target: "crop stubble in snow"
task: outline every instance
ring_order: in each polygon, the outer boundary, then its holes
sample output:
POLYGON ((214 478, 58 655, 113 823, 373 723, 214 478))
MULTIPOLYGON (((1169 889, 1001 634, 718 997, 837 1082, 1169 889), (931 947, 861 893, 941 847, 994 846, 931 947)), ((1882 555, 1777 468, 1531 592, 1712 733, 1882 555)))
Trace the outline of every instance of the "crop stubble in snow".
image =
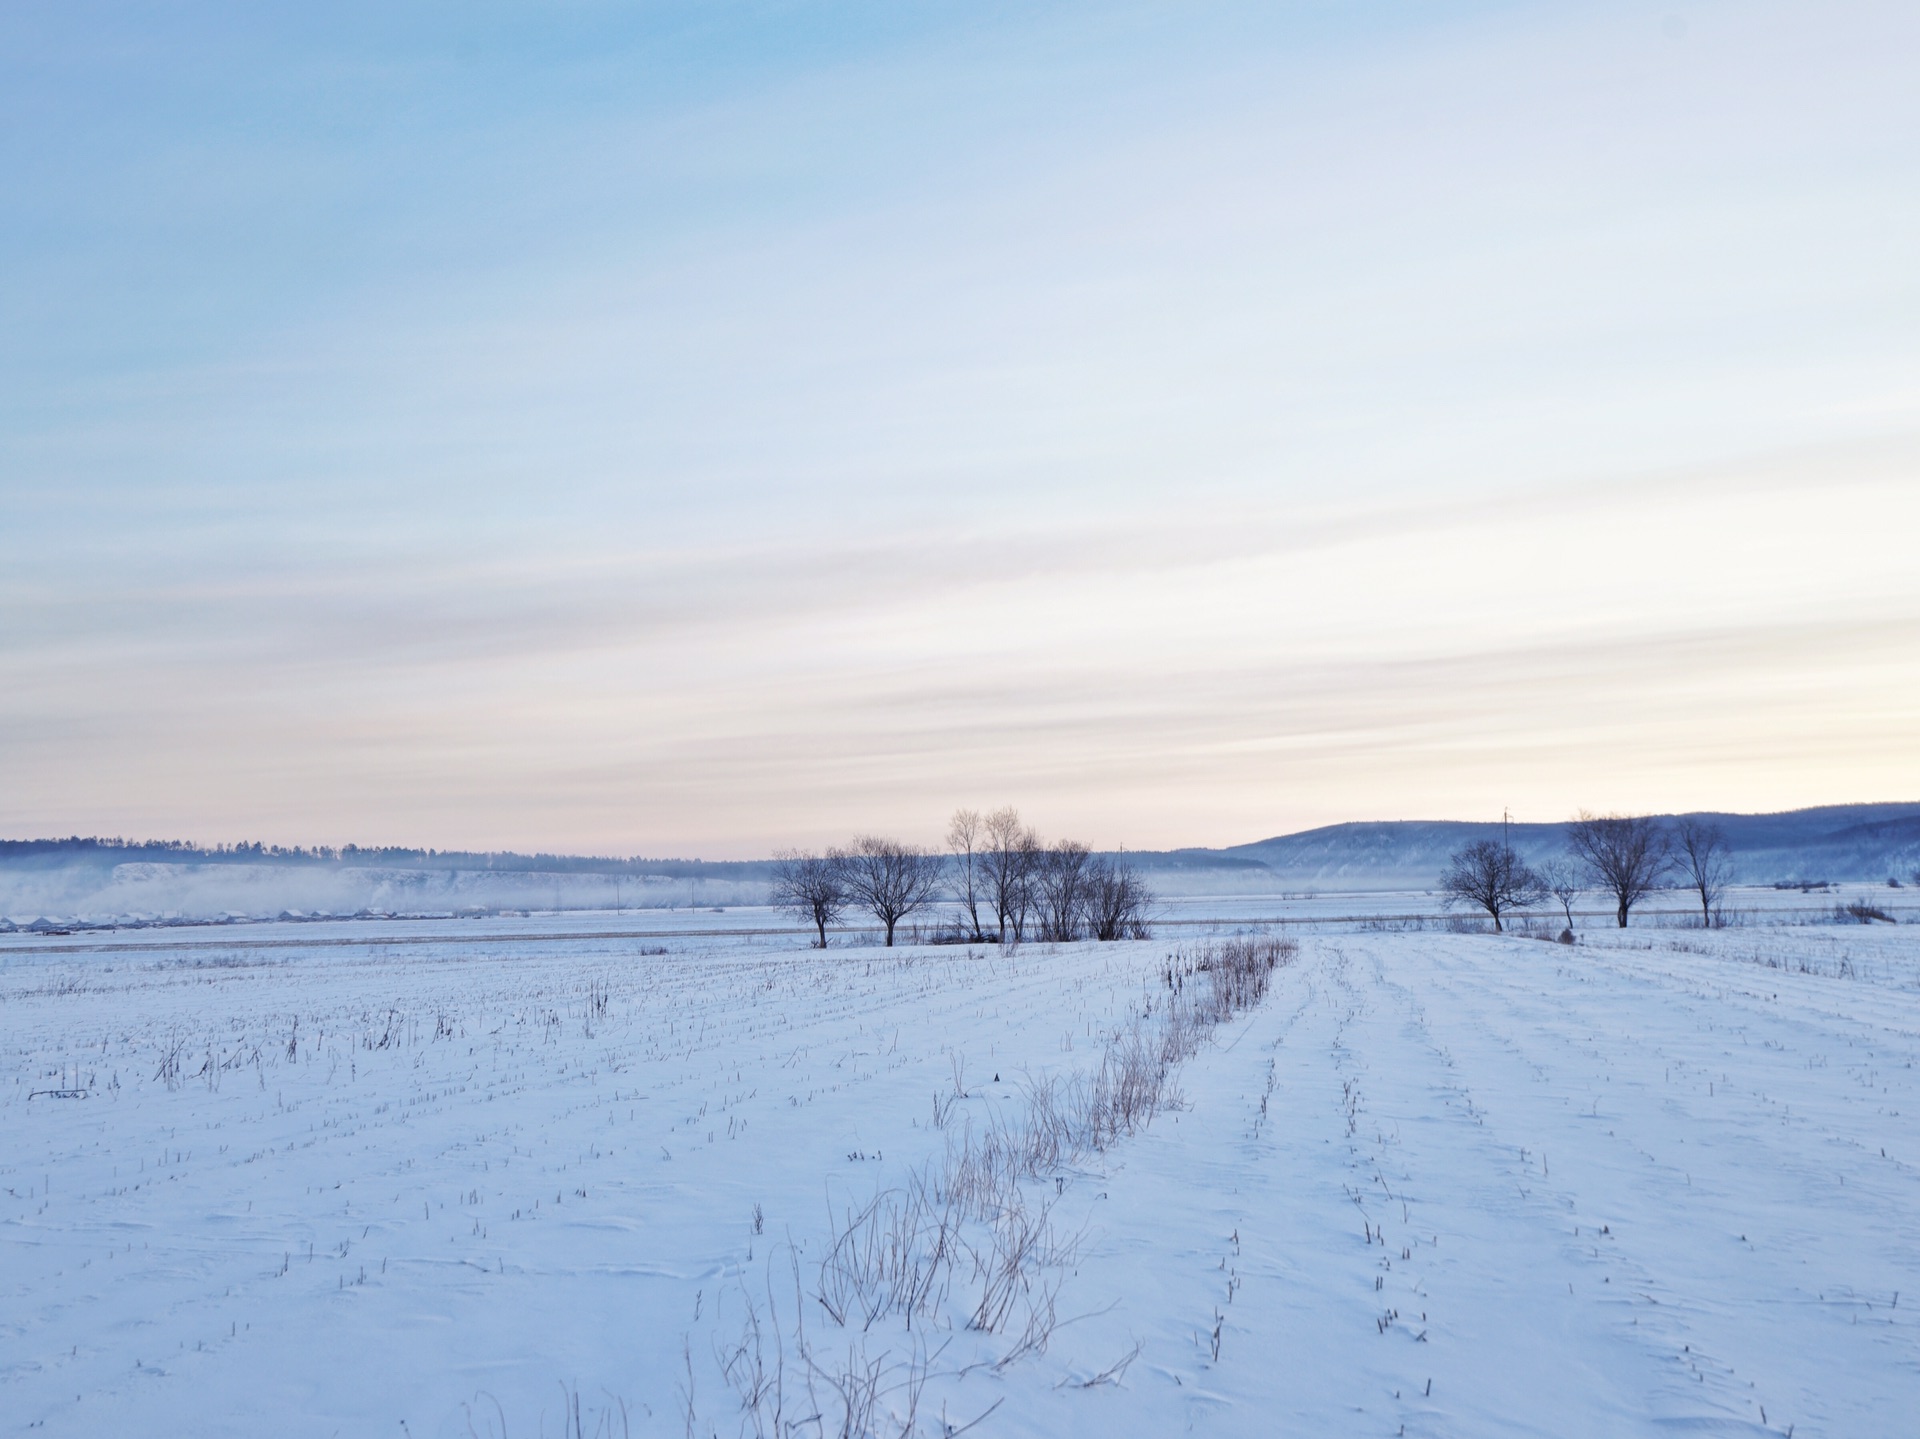
MULTIPOLYGON (((629 942, 551 940, 469 949, 447 944, 243 952, 10 956, 0 971, 0 1046, 13 1075, 0 1100, 0 1425, 49 1433, 434 1434, 558 1432, 570 1389, 591 1426, 624 1407, 634 1433, 682 1433, 689 1370, 701 1427, 736 1433, 742 1417, 715 1358, 738 1333, 742 1296, 818 1259, 843 1213, 944 1155, 955 1125, 1018 1113, 1022 1076, 1085 1072, 1157 983, 1167 944, 807 953, 721 940, 642 957, 629 942), (936 1129, 934 1095, 957 1107, 936 1129)), ((1223 1026, 1178 1075, 1186 1106, 1045 1184, 1078 1257, 1059 1278, 1059 1326, 1045 1352, 942 1382, 953 1419, 996 1408, 975 1433, 1530 1434, 1665 1432, 1675 1424, 1736 1433, 1903 1435, 1920 1407, 1914 1058, 1920 1050, 1920 951, 1907 930, 1794 929, 1601 935, 1573 950, 1519 939, 1410 933, 1310 937, 1260 1008, 1223 1026)), ((865 1339, 875 1354, 901 1337, 883 1324, 865 1339)))

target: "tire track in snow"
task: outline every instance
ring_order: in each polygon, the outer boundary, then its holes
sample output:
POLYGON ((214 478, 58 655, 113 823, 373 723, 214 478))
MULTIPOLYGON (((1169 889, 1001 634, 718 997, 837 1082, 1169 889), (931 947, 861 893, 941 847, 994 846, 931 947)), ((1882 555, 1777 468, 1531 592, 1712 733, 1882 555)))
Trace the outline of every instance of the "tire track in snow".
MULTIPOLYGON (((1854 1141, 1846 1145, 1880 1184, 1836 1183, 1825 1157, 1840 1137, 1819 1117, 1833 1109, 1832 1087, 1805 1083, 1779 1044, 1755 1046, 1751 1036, 1774 1015, 1773 1002, 1716 996, 1695 972, 1671 978, 1636 963, 1567 969, 1587 956, 1487 939, 1438 942, 1420 978, 1451 1029, 1473 1037, 1482 1090, 1497 1096, 1498 1121, 1536 1154, 1549 1145, 1557 1173, 1534 1175, 1536 1191, 1552 1189, 1590 1240, 1597 1225, 1609 1232, 1590 1252, 1613 1263, 1612 1288, 1633 1284, 1637 1343, 1655 1342, 1668 1381, 1651 1392, 1649 1408, 1738 1423, 1813 1433, 1901 1432, 1877 1386, 1835 1384, 1829 1358, 1810 1365, 1803 1356, 1814 1331, 1841 1318, 1827 1303, 1841 1272, 1865 1278, 1887 1260, 1912 1274, 1913 1251, 1896 1236, 1915 1199, 1908 1172, 1854 1141), (1833 1232, 1886 1233, 1890 1220, 1896 1237, 1870 1262, 1831 1241, 1833 1232), (1613 1012, 1622 1000, 1638 1023, 1613 1012)), ((1812 1347, 1815 1353, 1879 1349, 1879 1363, 1899 1368, 1912 1335, 1890 1301, 1897 1277, 1880 1288, 1878 1322, 1862 1332, 1860 1310, 1846 1316, 1849 1332, 1812 1347)), ((1804 1037, 1809 1019, 1795 1012, 1785 1026, 1804 1037)))

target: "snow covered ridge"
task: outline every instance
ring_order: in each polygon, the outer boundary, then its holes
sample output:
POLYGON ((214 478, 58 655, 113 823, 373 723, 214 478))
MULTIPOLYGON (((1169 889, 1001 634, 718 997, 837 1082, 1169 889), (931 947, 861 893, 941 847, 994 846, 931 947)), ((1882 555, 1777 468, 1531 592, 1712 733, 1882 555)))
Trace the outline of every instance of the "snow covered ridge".
MULTIPOLYGON (((1907 882, 1920 866, 1920 803, 1882 803, 1819 807, 1773 814, 1748 815, 1713 812, 1649 816, 1666 829, 1685 819, 1719 828, 1728 843, 1734 881, 1755 886, 1794 882, 1907 882)), ((1453 852, 1479 839, 1508 843, 1533 866, 1566 850, 1568 824, 1437 821, 1394 821, 1340 824, 1211 852, 1258 864, 1289 884, 1354 889, 1391 889, 1432 885, 1453 852)))
POLYGON ((658 943, 494 924, 503 942, 473 946, 457 924, 386 944, 394 926, 258 926, 258 944, 199 950, 161 935, 92 954, 44 944, 0 948, 0 1047, 15 1073, 0 1089, 0 1430, 54 1434, 674 1434, 895 1432, 1005 1434, 1670 1433, 1906 1434, 1920 1405, 1913 1308, 1919 1293, 1920 927, 1588 930, 1576 946, 1435 931, 1308 933, 1268 970, 1213 966, 1230 935, 1151 944, 803 951, 798 937, 695 935, 658 943))

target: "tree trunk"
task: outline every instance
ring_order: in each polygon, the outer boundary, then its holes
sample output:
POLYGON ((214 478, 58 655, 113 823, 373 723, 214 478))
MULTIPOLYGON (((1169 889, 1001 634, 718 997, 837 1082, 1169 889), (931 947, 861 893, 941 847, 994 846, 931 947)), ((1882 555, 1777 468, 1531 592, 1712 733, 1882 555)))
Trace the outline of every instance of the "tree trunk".
POLYGON ((819 947, 824 950, 827 946, 825 932, 824 919, 816 918, 816 923, 819 933, 819 947))
POLYGON ((1618 906, 1618 926, 1623 929, 1628 927, 1629 904, 1623 900, 1618 906))
POLYGON ((894 934, 896 919, 889 918, 885 921, 886 925, 886 932, 885 943, 886 947, 893 947, 894 943, 894 934))

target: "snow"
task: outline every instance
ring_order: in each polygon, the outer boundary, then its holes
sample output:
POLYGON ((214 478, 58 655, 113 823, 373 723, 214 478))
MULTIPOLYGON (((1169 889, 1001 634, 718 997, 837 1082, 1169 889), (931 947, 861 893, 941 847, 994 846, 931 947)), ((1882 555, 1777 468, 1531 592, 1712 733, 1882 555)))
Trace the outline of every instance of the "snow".
POLYGON ((1308 924, 1263 1004, 1219 1027, 1177 1074, 1180 1102, 1104 1152, 1078 1154, 1026 1185, 1072 1259, 1030 1276, 1058 1291, 1047 1345, 996 1368, 1019 1336, 966 1330, 962 1290, 930 1320, 836 1329, 812 1294, 821 1257, 849 1209, 939 1167, 960 1140, 1023 1114, 1022 1081, 1086 1073, 1164 985, 1167 954, 1203 943, 1196 925, 1143 944, 809 951, 730 912, 634 933, 589 918, 280 925, 0 942, 0 1273, 0 1433, 557 1435, 687 1433, 755 1433, 722 1369, 748 1314, 781 1319, 793 1387, 797 1317, 823 1370, 851 1354, 903 1385, 916 1355, 933 1354, 917 1416, 924 1434, 980 1419, 976 1435, 1783 1433, 1905 1435, 1920 1404, 1914 1308, 1920 1304, 1920 930, 1905 926, 1590 929, 1576 947, 1517 937, 1308 924))

